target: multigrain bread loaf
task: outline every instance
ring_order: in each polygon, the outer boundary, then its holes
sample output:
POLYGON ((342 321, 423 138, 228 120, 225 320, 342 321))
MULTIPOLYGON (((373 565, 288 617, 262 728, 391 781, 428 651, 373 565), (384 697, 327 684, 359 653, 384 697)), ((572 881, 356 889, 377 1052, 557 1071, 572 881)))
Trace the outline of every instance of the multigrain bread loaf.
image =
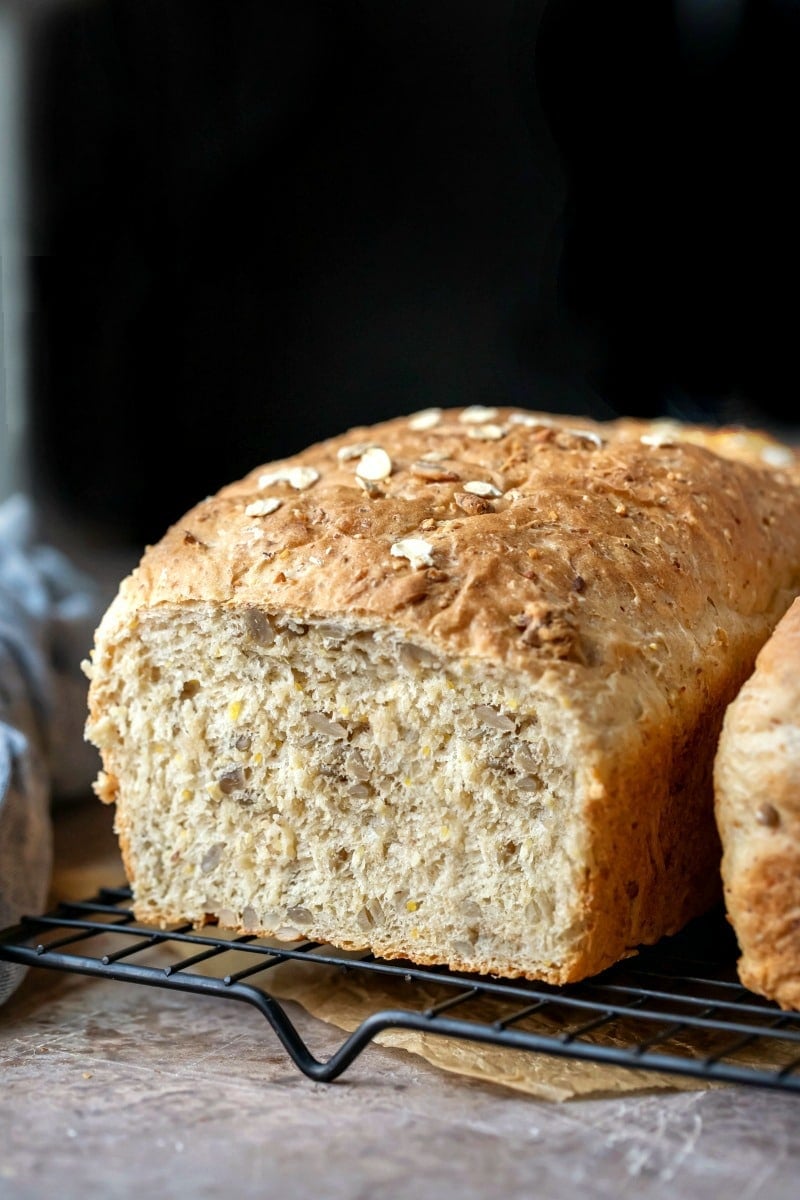
POLYGON ((716 814, 723 847, 722 872, 726 909, 740 946, 739 975, 745 986, 772 999, 785 1009, 800 1009, 800 600, 795 601, 757 657, 755 670, 726 712, 715 762, 716 814))
POLYGON ((87 735, 103 755, 97 795, 111 802, 138 918, 154 923, 207 922, 289 940, 301 937, 459 969, 563 982, 584 977, 678 928, 719 899, 719 848, 713 813, 712 767, 723 711, 752 669, 757 652, 800 589, 800 467, 793 451, 756 432, 627 420, 603 423, 513 410, 472 408, 419 413, 351 431, 255 471, 195 506, 146 552, 100 623, 92 656, 87 735))

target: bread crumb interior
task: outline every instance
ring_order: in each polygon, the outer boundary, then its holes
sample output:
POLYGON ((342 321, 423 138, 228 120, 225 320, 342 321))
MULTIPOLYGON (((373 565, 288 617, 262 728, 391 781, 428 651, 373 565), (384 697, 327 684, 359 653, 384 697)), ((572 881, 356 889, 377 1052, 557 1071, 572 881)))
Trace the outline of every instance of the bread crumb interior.
POLYGON ((406 640, 401 631, 344 621, 294 621, 260 611, 200 604, 160 607, 139 614, 135 627, 113 645, 114 670, 105 673, 98 719, 86 728, 113 776, 127 781, 118 794, 116 822, 134 884, 137 915, 160 923, 183 918, 199 925, 215 916, 222 925, 290 940, 308 937, 392 957, 414 956, 468 969, 505 971, 514 960, 545 972, 581 936, 577 870, 585 848, 578 844, 576 764, 570 750, 569 723, 554 697, 489 664, 450 660, 406 640))

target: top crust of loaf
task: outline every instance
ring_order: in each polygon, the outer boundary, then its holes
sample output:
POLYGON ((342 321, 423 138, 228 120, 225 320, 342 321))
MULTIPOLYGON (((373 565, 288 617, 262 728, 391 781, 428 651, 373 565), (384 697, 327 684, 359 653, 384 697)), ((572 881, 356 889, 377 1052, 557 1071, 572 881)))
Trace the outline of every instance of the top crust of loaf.
POLYGON ((784 1009, 800 1009, 800 599, 795 601, 757 657, 755 670, 726 712, 715 764, 716 814, 723 847, 722 873, 727 911, 742 950, 738 971, 745 985, 777 1001, 784 1009))
POLYGON ((417 641, 456 656, 499 662, 537 677, 554 665, 652 677, 655 658, 662 689, 685 687, 686 666, 698 652, 724 657, 723 640, 742 627, 757 649, 798 590, 800 559, 800 495, 786 483, 800 480, 800 460, 792 450, 757 432, 630 420, 602 422, 501 409, 429 410, 350 431, 287 459, 262 466, 192 508, 144 556, 103 623, 106 631, 142 607, 198 601, 240 605, 321 618, 346 614, 393 625, 417 641))

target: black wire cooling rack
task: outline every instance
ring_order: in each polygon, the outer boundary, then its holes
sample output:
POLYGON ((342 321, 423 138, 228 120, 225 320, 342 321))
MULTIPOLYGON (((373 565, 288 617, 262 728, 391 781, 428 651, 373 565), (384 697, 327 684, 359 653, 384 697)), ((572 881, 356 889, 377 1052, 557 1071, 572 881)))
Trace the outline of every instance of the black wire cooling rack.
POLYGON ((288 946, 245 935, 233 938, 196 932, 188 925, 161 931, 135 922, 128 888, 103 888, 91 900, 62 903, 45 915, 25 917, 18 926, 0 933, 0 960, 207 996, 225 997, 255 1006, 262 1013, 297 1067, 313 1080, 330 1081, 337 1079, 380 1032, 394 1027, 510 1048, 524 1054, 542 1054, 800 1093, 800 1012, 785 1012, 743 988, 736 977, 736 943, 722 911, 695 921, 686 930, 580 984, 558 987, 379 960, 368 954, 353 956, 312 941, 288 946), (326 972, 334 987, 339 972, 352 973, 392 1002, 388 1008, 379 1004, 324 1062, 316 1058, 295 1027, 283 1003, 270 992, 270 972, 288 962, 305 972, 326 972))

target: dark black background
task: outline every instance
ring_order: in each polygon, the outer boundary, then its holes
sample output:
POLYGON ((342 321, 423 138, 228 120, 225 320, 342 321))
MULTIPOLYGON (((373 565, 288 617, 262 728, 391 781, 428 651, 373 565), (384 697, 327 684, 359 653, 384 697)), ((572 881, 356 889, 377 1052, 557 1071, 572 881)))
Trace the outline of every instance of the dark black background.
POLYGON ((601 416, 623 413, 771 423, 797 420, 798 185, 795 180, 800 107, 800 5, 776 2, 513 0, 334 0, 87 0, 53 6, 35 37, 30 98, 32 450, 36 487, 76 517, 132 542, 152 541, 192 503, 258 464, 350 426, 437 404, 506 403, 601 416))

